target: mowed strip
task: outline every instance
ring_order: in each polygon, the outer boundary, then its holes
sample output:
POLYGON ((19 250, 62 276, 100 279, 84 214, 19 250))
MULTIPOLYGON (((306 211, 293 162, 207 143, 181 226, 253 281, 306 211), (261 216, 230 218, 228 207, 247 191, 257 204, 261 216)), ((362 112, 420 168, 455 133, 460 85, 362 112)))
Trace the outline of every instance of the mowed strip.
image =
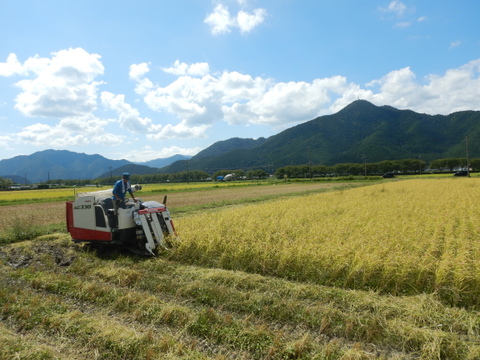
MULTIPOLYGON (((176 208, 178 210, 183 207, 207 205, 208 204, 219 204, 227 202, 231 203, 254 199, 299 193, 319 191, 332 189, 338 187, 352 186, 352 184, 344 183, 298 183, 286 184, 263 185, 234 188, 220 188, 211 190, 207 190, 176 192, 171 194, 165 193, 159 193, 155 195, 142 196, 141 190, 136 195, 146 201, 153 200, 163 202, 164 195, 168 195, 167 201, 167 205, 174 216, 176 208)), ((0 232, 8 229, 14 224, 19 222, 31 225, 41 225, 58 224, 65 221, 65 202, 50 202, 30 204, 25 204, 5 206, 0 206, 0 232)))

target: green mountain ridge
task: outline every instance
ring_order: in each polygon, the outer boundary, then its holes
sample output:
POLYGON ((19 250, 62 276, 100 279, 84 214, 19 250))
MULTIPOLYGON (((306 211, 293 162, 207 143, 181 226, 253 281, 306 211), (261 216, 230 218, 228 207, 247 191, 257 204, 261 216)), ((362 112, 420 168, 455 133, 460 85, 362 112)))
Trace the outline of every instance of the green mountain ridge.
MULTIPOLYGON (((323 116, 295 126, 270 137, 254 148, 243 150, 236 149, 218 156, 202 159, 191 158, 189 162, 189 168, 210 172, 219 169, 245 169, 262 168, 268 171, 282 166, 308 164, 332 165, 341 163, 379 162, 385 160, 397 160, 411 158, 421 159, 428 162, 441 158, 452 157, 465 157, 465 138, 469 135, 472 155, 480 158, 480 111, 464 111, 446 115, 434 115, 422 114, 409 110, 401 110, 388 106, 376 106, 365 100, 357 100, 335 114, 323 116)), ((161 169, 162 172, 175 172, 184 167, 181 161, 161 169)))
POLYGON ((110 160, 98 154, 90 155, 62 150, 45 150, 26 156, 18 156, 11 159, 0 160, 0 177, 11 176, 19 176, 31 183, 51 179, 92 179, 118 176, 125 171, 138 174, 159 173, 172 173, 190 170, 202 170, 212 174, 217 170, 262 169, 271 172, 282 166, 307 164, 318 165, 332 165, 343 163, 379 162, 384 160, 421 159, 428 163, 437 159, 453 157, 466 157, 466 137, 469 137, 469 152, 471 158, 480 157, 480 111, 463 111, 445 115, 432 115, 417 113, 411 110, 400 110, 390 106, 377 106, 365 100, 357 100, 335 114, 322 116, 292 127, 268 138, 249 139, 233 138, 214 143, 191 158, 183 155, 177 155, 168 159, 158 159, 140 163, 134 163, 127 160, 110 160))

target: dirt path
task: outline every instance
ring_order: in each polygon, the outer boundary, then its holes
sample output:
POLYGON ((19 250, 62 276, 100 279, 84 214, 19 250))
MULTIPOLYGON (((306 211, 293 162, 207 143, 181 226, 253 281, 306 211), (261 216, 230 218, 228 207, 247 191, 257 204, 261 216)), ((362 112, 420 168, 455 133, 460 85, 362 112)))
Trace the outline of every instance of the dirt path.
MULTIPOLYGON (((167 204, 173 215, 176 209, 188 206, 237 201, 249 199, 253 199, 271 196, 307 192, 333 188, 347 185, 345 183, 296 183, 292 184, 282 184, 229 188, 223 188, 208 190, 190 191, 168 194, 167 204)), ((0 207, 0 232, 10 227, 17 222, 37 225, 56 224, 61 223, 65 221, 65 202, 54 202, 52 203, 24 204, 0 207)), ((163 202, 164 194, 151 195, 143 197, 140 191, 137 195, 145 201, 152 200, 163 202)))

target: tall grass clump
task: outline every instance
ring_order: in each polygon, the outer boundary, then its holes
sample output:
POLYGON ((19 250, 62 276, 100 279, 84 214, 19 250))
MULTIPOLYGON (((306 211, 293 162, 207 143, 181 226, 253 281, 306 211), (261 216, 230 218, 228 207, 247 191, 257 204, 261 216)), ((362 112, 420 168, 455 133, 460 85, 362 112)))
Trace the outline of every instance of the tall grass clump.
POLYGON ((58 224, 46 224, 42 225, 36 224, 30 216, 21 216, 21 217, 9 219, 8 224, 4 225, 4 230, 0 232, 0 245, 34 239, 39 236, 51 234, 59 232, 65 232, 66 228, 64 223, 58 224))
POLYGON ((180 239, 170 254, 171 258, 197 264, 278 276, 290 279, 354 289, 374 290, 395 295, 408 295, 434 292, 451 305, 478 306, 480 295, 480 244, 478 240, 480 233, 480 208, 471 200, 480 196, 480 179, 452 179, 409 180, 320 194, 314 194, 260 204, 238 207, 221 211, 212 211, 176 220, 176 224, 180 239))

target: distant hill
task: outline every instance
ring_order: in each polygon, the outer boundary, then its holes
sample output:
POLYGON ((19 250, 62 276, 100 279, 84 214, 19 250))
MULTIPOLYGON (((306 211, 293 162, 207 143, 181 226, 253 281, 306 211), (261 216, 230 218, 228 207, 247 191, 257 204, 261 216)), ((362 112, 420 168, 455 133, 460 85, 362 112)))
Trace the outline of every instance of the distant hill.
POLYGON ((119 179, 123 173, 127 172, 133 175, 155 174, 159 172, 159 169, 143 165, 133 164, 129 163, 131 164, 127 164, 108 172, 105 172, 96 178, 105 178, 112 177, 115 181, 119 179))
POLYGON ((480 111, 464 111, 446 115, 430 115, 417 113, 410 110, 401 110, 388 106, 376 106, 364 100, 357 100, 335 114, 319 117, 288 129, 268 138, 250 139, 234 138, 217 142, 190 158, 180 155, 167 159, 158 159, 136 165, 126 160, 109 160, 100 155, 89 155, 60 150, 46 150, 27 156, 18 156, 11 159, 0 160, 0 177, 17 176, 21 179, 20 183, 38 182, 50 179, 93 179, 101 177, 119 177, 125 170, 133 174, 164 173, 174 173, 189 170, 202 170, 211 174, 218 170, 253 169, 262 169, 273 172, 276 168, 289 165, 314 164, 331 165, 348 162, 359 163, 365 161, 372 163, 387 160, 397 160, 411 158, 420 158, 428 163, 437 159, 453 157, 466 157, 466 146, 465 137, 469 136, 469 154, 471 158, 480 158, 480 111), (160 167, 170 161, 175 161, 166 166, 160 167))
POLYGON ((167 158, 161 158, 144 162, 136 162, 136 164, 141 165, 147 166, 153 168, 161 168, 169 165, 175 162, 176 161, 184 160, 188 160, 192 157, 191 156, 178 154, 167 158))
POLYGON ((240 138, 236 137, 226 140, 217 142, 213 144, 207 148, 201 151, 196 155, 192 157, 193 160, 197 160, 206 158, 211 157, 219 156, 229 152, 229 151, 241 149, 251 149, 256 147, 264 143, 266 139, 262 137, 257 139, 245 138, 240 138))
POLYGON ((127 160, 110 160, 98 154, 90 155, 62 150, 46 150, 27 155, 17 156, 13 158, 9 159, 0 160, 0 178, 5 174, 22 176, 27 178, 30 183, 39 182, 48 180, 67 179, 92 179, 97 177, 109 169, 114 169, 129 163, 127 160))
MULTIPOLYGON (((235 151, 239 151, 253 149, 267 141, 265 138, 261 137, 257 139, 235 137, 227 140, 217 142, 208 147, 189 159, 188 164, 188 168, 190 168, 190 163, 195 164, 193 169, 203 170, 207 172, 212 173, 219 169, 220 164, 216 164, 214 159, 218 159, 217 158, 235 151), (197 165, 203 163, 210 164, 207 166, 197 165)), ((178 161, 160 170, 164 173, 168 172, 172 173, 186 171, 187 169, 187 165, 186 161, 178 161)))
POLYGON ((169 158, 152 160, 139 165, 126 160, 111 160, 97 154, 90 155, 63 150, 46 150, 27 155, 17 156, 10 159, 0 160, 0 177, 12 179, 15 183, 28 184, 49 180, 86 179, 93 179, 112 176, 117 177, 124 172, 130 172, 133 174, 140 174, 153 173, 157 172, 159 167, 164 167, 179 159, 189 159, 191 156, 177 155, 169 158))
MULTIPOLYGON (((430 115, 417 113, 410 110, 399 110, 390 106, 376 106, 365 100, 357 100, 335 114, 320 117, 285 130, 267 139, 259 145, 249 149, 236 149, 217 156, 201 158, 192 157, 189 162, 189 168, 212 172, 221 169, 246 169, 263 168, 269 171, 286 165, 314 164, 333 165, 339 163, 352 162, 357 163, 365 161, 374 162, 412 158, 421 159, 428 162, 437 159, 451 157, 465 157, 465 137, 469 135, 470 153, 471 157, 480 157, 480 111, 464 111, 446 115, 430 115)), ((161 169, 162 173, 185 167, 180 161, 161 169)))

